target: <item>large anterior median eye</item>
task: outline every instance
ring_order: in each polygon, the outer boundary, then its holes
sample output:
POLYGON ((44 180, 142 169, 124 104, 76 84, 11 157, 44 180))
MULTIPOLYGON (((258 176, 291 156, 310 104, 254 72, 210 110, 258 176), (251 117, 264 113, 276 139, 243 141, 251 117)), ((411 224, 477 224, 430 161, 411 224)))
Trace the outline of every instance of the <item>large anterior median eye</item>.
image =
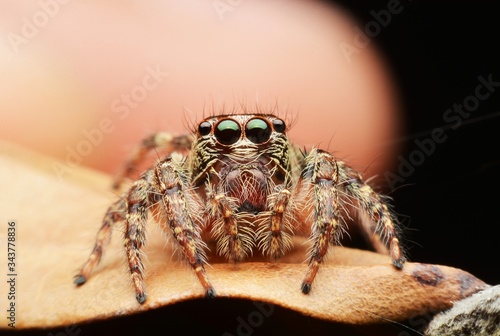
POLYGON ((256 118, 247 122, 245 130, 246 137, 252 142, 258 144, 266 142, 270 138, 271 130, 267 122, 262 119, 256 118))
POLYGON ((221 143, 225 145, 230 145, 236 143, 239 139, 241 135, 241 130, 239 124, 233 120, 227 119, 220 122, 216 127, 214 133, 217 140, 221 143))

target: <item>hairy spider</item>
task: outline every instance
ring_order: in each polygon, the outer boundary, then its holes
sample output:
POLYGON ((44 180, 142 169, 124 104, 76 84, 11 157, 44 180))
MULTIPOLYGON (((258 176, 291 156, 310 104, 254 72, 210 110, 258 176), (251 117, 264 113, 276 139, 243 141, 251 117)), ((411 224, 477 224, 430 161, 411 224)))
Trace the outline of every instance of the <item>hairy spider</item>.
POLYGON ((211 237, 217 242, 217 253, 233 261, 240 261, 257 250, 272 259, 279 258, 292 248, 292 236, 296 234, 308 235, 311 241, 308 268, 301 286, 302 293, 309 293, 318 270, 331 244, 336 241, 351 207, 367 218, 360 227, 371 238, 376 251, 389 253, 394 267, 401 269, 405 260, 400 247, 395 219, 384 199, 363 181, 359 173, 324 150, 316 149, 306 152, 289 142, 286 135, 287 127, 283 120, 272 114, 234 114, 209 117, 200 122, 193 134, 175 136, 168 133, 156 133, 145 139, 130 158, 115 183, 116 189, 154 149, 162 149, 170 153, 139 177, 124 196, 111 205, 105 215, 93 250, 74 282, 78 285, 83 284, 99 261, 110 239, 112 228, 117 222, 125 222, 124 245, 137 301, 142 304, 146 299, 143 277, 144 271, 140 253, 145 243, 145 226, 150 211, 163 229, 174 237, 184 256, 195 272, 208 297, 214 297, 215 293, 204 268, 206 262, 204 235, 211 237))

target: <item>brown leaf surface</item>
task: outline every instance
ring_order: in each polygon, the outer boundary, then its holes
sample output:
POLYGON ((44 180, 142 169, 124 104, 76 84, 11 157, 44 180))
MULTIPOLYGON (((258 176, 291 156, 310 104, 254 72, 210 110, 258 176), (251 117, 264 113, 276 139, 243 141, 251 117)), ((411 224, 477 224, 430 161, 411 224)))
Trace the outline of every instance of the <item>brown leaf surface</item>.
MULTIPOLYGON (((50 328, 131 314, 204 296, 201 287, 193 273, 187 266, 174 257, 156 225, 150 225, 146 253, 146 283, 149 298, 143 306, 137 303, 128 275, 121 246, 121 228, 115 228, 112 242, 100 265, 85 285, 77 289, 72 283, 73 277, 90 252, 102 217, 107 207, 116 197, 109 189, 110 177, 78 167, 68 169, 61 179, 53 165, 55 161, 6 144, 0 144, 0 178, 7 191, 0 193, 1 220, 0 245, 5 242, 7 221, 15 220, 17 224, 16 250, 17 264, 17 328, 50 328)), ((337 247, 320 271, 309 295, 302 295, 300 285, 306 270, 305 253, 307 246, 297 238, 294 251, 278 263, 270 263, 256 259, 238 264, 228 264, 213 257, 207 271, 219 297, 238 298, 268 302, 320 319, 351 324, 380 323, 384 319, 403 321, 411 317, 442 310, 451 306, 453 302, 487 287, 483 282, 466 272, 451 267, 413 263, 407 263, 403 271, 394 270, 387 256, 365 251, 337 247)), ((0 269, 6 270, 6 258, 1 257, 0 269)), ((7 328, 2 320, 0 328, 7 328)))

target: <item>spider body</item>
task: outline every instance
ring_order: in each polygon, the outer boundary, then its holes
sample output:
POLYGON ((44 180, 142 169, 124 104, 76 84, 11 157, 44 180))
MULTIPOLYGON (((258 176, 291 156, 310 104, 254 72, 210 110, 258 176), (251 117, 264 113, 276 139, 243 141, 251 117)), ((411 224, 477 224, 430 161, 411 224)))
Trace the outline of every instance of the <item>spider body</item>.
POLYGON ((360 174, 328 152, 318 149, 304 152, 288 141, 285 122, 273 114, 235 114, 209 117, 200 122, 193 134, 176 136, 166 133, 157 133, 145 139, 130 158, 115 183, 116 188, 131 174, 151 150, 162 149, 169 154, 144 173, 133 184, 126 194, 108 209, 91 255, 75 279, 75 284, 82 285, 99 262, 110 237, 113 225, 121 221, 125 222, 124 244, 137 300, 141 304, 147 299, 143 279, 144 272, 140 252, 145 242, 145 229, 148 213, 152 214, 164 230, 172 235, 197 276, 208 297, 215 297, 215 292, 203 267, 207 263, 205 239, 215 239, 217 246, 217 253, 232 261, 241 261, 257 251, 273 259, 279 258, 292 248, 292 237, 296 234, 308 235, 312 243, 309 258, 309 265, 301 287, 303 293, 309 293, 319 267, 331 245, 335 243, 351 207, 368 218, 361 225, 379 252, 389 253, 395 267, 401 268, 404 262, 394 217, 384 199, 362 180, 360 174))

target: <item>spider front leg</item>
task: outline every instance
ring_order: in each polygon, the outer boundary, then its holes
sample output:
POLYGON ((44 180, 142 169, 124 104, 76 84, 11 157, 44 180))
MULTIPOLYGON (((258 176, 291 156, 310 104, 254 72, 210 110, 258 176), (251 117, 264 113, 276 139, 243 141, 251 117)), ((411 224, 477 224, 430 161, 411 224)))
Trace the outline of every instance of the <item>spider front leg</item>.
POLYGON ((302 174, 302 179, 301 187, 305 193, 301 196, 306 203, 306 211, 312 211, 313 217, 313 222, 311 230, 311 239, 313 243, 310 253, 309 266, 301 287, 303 293, 308 294, 318 271, 319 267, 328 251, 330 244, 334 242, 336 234, 339 228, 339 199, 336 187, 338 176, 336 161, 332 155, 326 152, 319 150, 313 150, 306 158, 305 162, 306 164, 302 174))
POLYGON ((353 200, 358 206, 357 211, 362 215, 367 215, 367 220, 362 220, 362 228, 369 237, 377 251, 383 253, 389 253, 393 264, 396 268, 401 269, 406 259, 403 254, 398 235, 396 219, 390 210, 388 205, 384 202, 382 197, 378 194, 368 185, 364 183, 359 173, 341 161, 337 162, 339 173, 339 188, 353 200), (389 250, 386 249, 388 244, 389 250))
POLYGON ((188 135, 183 135, 175 136, 170 133, 164 132, 157 132, 143 139, 141 143, 137 146, 125 163, 122 170, 117 175, 113 183, 113 189, 117 190, 122 185, 123 180, 131 176, 141 162, 144 161, 149 153, 155 150, 160 150, 165 152, 169 155, 174 152, 185 153, 191 149, 192 143, 192 136, 188 135))
POLYGON ((206 257, 204 252, 205 244, 200 237, 203 209, 199 198, 191 186, 187 174, 185 174, 182 162, 177 162, 171 158, 167 158, 159 163, 154 169, 154 184, 152 198, 157 201, 154 213, 165 231, 170 231, 181 248, 184 256, 194 271, 205 291, 206 297, 215 298, 215 291, 209 281, 204 266, 206 257))

